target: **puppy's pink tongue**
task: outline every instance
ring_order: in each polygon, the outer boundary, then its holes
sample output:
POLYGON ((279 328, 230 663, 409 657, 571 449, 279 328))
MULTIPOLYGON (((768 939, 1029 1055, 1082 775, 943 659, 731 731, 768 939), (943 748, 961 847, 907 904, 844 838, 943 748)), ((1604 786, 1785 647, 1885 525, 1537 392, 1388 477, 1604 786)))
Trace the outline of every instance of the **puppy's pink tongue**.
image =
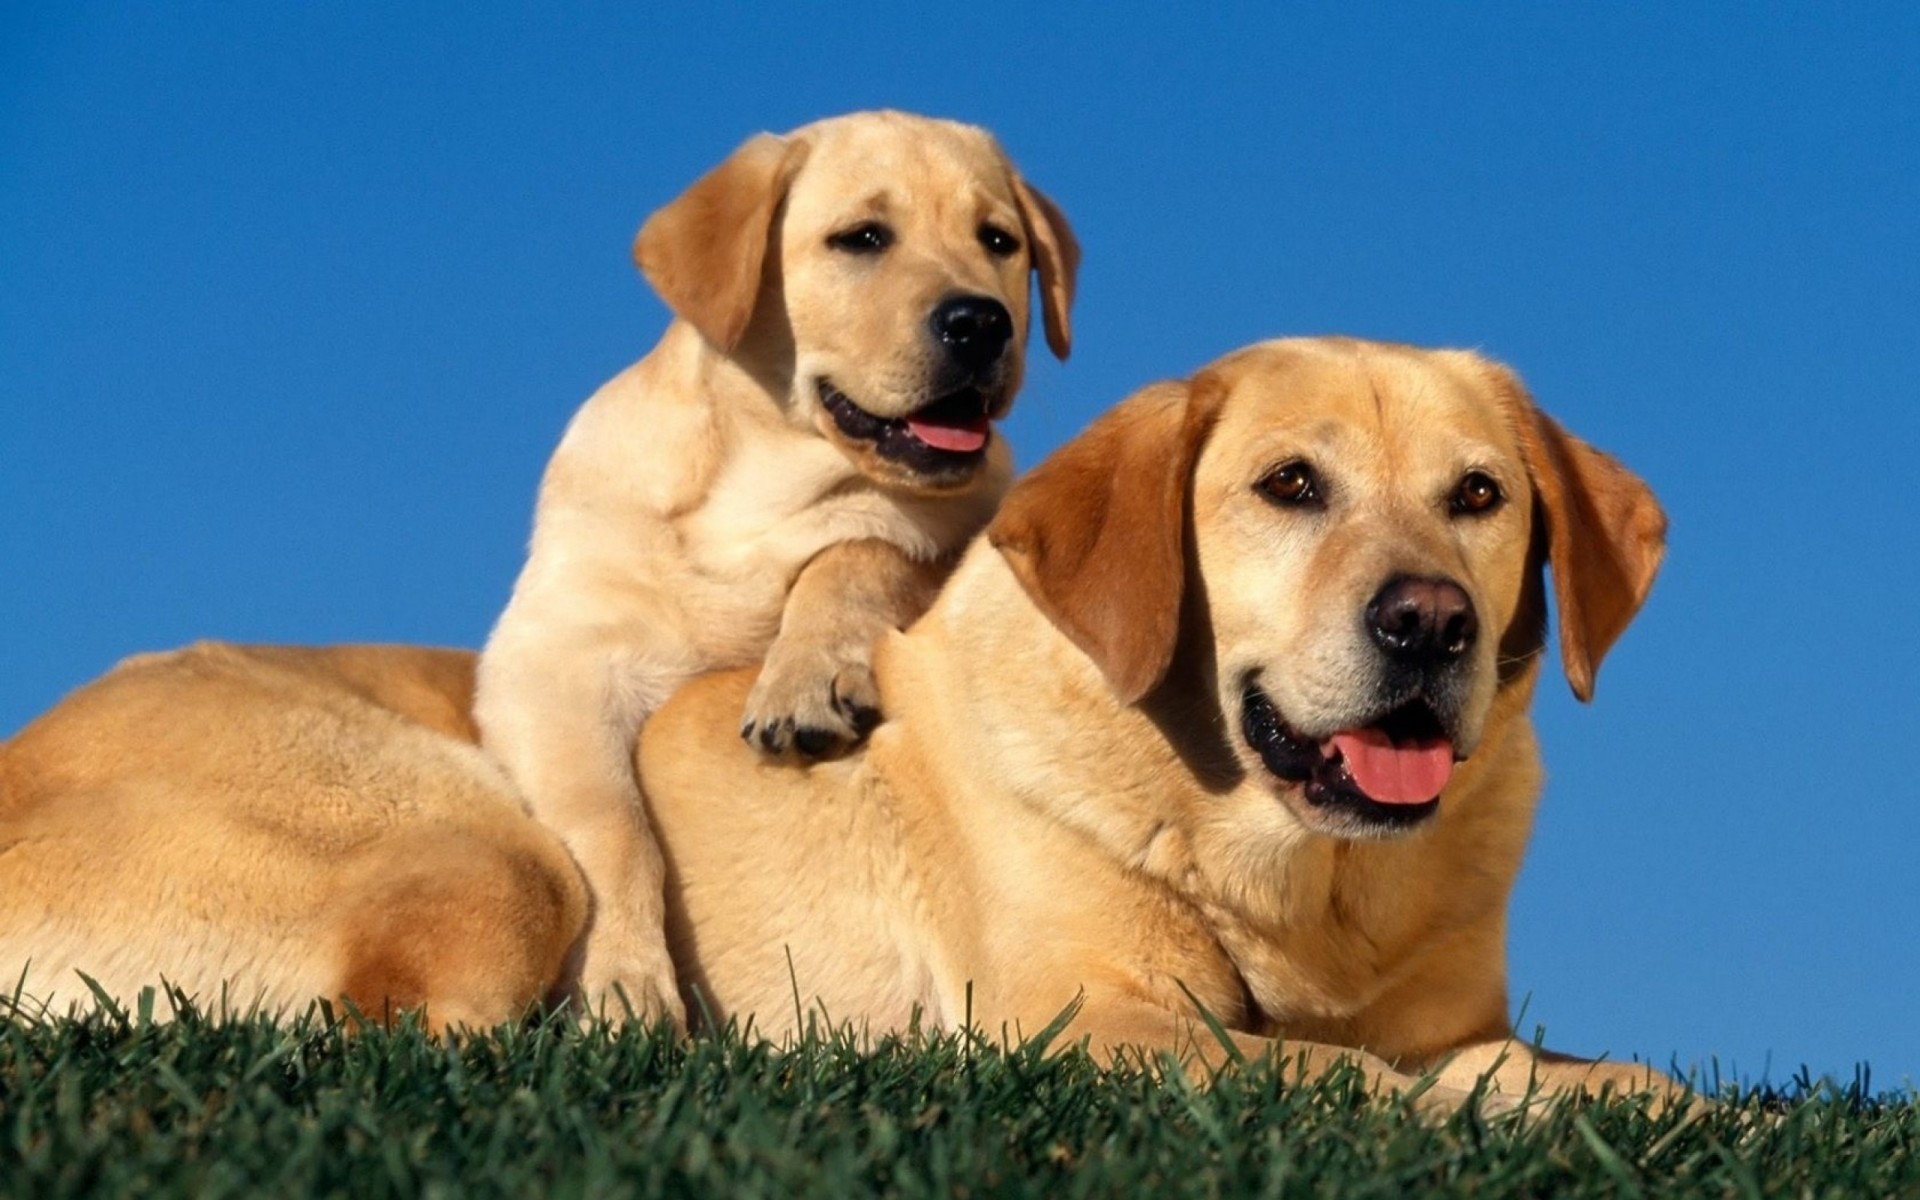
POLYGON ((1445 738, 1427 739, 1396 744, 1379 729, 1367 728, 1335 734, 1330 741, 1342 754, 1347 770, 1360 790, 1371 799, 1382 804, 1422 804, 1437 797, 1449 781, 1453 767, 1453 748, 1445 738))
POLYGON ((987 443, 989 423, 987 418, 983 415, 975 419, 959 422, 935 422, 916 417, 906 417, 907 427, 915 437, 934 448, 954 452, 972 452, 981 449, 987 443))

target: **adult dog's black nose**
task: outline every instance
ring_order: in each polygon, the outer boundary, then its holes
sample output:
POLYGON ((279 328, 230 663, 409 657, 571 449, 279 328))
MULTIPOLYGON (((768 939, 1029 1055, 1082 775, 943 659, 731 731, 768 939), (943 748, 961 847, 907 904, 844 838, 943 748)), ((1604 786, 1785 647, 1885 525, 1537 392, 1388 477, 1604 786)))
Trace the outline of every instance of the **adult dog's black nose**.
POLYGON ((1401 576, 1389 580, 1369 603, 1365 615, 1368 631, 1375 643, 1392 658, 1419 668, 1442 666, 1460 658, 1474 645, 1479 626, 1472 602, 1463 588, 1450 579, 1401 576))
POLYGON ((969 370, 978 371, 990 365, 1000 357, 1013 333, 1011 316, 1003 305, 988 296, 962 295, 943 300, 933 311, 930 322, 934 335, 958 364, 969 370))

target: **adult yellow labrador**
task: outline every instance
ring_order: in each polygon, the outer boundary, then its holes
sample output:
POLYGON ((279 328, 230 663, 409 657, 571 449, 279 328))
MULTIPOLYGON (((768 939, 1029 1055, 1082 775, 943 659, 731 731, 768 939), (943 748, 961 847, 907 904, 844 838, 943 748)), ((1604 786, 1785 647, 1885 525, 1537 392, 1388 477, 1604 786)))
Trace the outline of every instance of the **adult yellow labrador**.
POLYGON ((895 112, 859 113, 752 139, 643 226, 634 257, 677 317, 653 352, 598 390, 570 424, 541 485, 528 561, 481 657, 475 711, 483 742, 582 868, 592 901, 579 990, 592 1008, 681 1017, 663 924, 663 868, 629 759, 636 728, 684 681, 713 670, 765 662, 756 687, 722 723, 770 754, 819 754, 858 740, 878 715, 869 654, 878 634, 916 618, 956 554, 990 517, 1010 482, 1010 454, 989 423, 1007 413, 1023 377, 1031 277, 1037 277, 1047 342, 1064 359, 1078 247, 1060 211, 1019 175, 991 136, 979 128, 895 112))
MULTIPOLYGON (((793 1028, 794 991, 834 1019, 898 1029, 911 1019, 1035 1030, 1078 1000, 1071 1030, 1101 1051, 1129 1047, 1221 1056, 1194 1013, 1200 1001, 1249 1054, 1277 1047, 1316 1064, 1350 1056, 1387 1087, 1441 1063, 1449 1086, 1497 1064, 1499 1087, 1665 1084, 1644 1068, 1537 1057, 1509 1041, 1503 919, 1542 778, 1527 710, 1544 654, 1547 568, 1562 616, 1561 663, 1578 694, 1645 598, 1662 553, 1665 519, 1643 482, 1539 413, 1512 373, 1471 353, 1324 338, 1262 344, 1126 400, 1021 481, 920 622, 885 638, 874 663, 887 718, 859 754, 806 767, 766 761, 731 735, 752 672, 710 676, 683 689, 644 728, 637 757, 669 866, 669 925, 680 981, 720 1017, 749 1013, 771 1035, 793 1028)), ((164 975, 193 990, 285 1003, 344 993, 368 1011, 423 1003, 436 1023, 502 1020, 553 987, 582 920, 582 890, 561 849, 468 742, 468 656, 400 648, 299 651, 203 647, 136 661, 72 697, 0 750, 0 971, 26 972, 28 994, 77 996, 76 969, 122 997, 164 975)))

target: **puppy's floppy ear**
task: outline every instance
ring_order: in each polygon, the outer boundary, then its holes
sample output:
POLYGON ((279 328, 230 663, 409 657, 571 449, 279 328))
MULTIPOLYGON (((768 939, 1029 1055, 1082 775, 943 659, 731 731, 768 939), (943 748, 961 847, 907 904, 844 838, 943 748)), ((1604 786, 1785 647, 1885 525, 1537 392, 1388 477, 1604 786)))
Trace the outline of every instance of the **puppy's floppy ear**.
POLYGON ((1646 600, 1664 553, 1668 521, 1648 485, 1613 458, 1572 436, 1536 407, 1516 376, 1502 368, 1494 368, 1499 385, 1505 393, 1535 491, 1537 512, 1545 526, 1548 559, 1559 616, 1559 637, 1564 671, 1575 695, 1583 701, 1591 700, 1598 665, 1646 600))
POLYGON ((989 541, 1004 556, 1036 606, 1098 665, 1121 702, 1133 704, 1148 694, 1166 673, 1176 646, 1184 587, 1186 508, 1192 469, 1225 387, 1204 372, 1192 383, 1157 383, 1130 397, 1027 474, 1009 493, 988 530, 989 541))
POLYGON ((737 345, 749 324, 759 289, 774 217, 806 152, 806 144, 764 133, 745 142, 730 157, 645 221, 632 251, 640 270, 677 316, 690 322, 713 345, 729 352, 737 345))
POLYGON ((1062 211, 1048 197, 1015 175, 1013 187, 1038 280, 1046 338, 1049 347, 1059 360, 1067 360, 1071 348, 1070 312, 1081 254, 1079 245, 1062 211))

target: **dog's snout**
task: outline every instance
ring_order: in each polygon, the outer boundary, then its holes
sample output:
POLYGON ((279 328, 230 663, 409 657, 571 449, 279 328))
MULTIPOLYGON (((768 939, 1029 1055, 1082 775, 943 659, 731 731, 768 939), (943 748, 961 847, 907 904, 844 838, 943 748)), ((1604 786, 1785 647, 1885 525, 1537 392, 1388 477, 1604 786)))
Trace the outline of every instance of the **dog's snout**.
POLYGON ((1400 576, 1389 581, 1375 596, 1366 609, 1366 624, 1373 641, 1389 656, 1417 667, 1443 666, 1463 656, 1473 646, 1479 630, 1472 600, 1460 585, 1447 578, 1400 576))
POLYGON ((934 309, 930 322, 934 335, 958 363, 971 370, 980 370, 994 363, 1004 351, 1013 333, 1012 319, 1005 306, 988 296, 963 295, 946 299, 934 309))

